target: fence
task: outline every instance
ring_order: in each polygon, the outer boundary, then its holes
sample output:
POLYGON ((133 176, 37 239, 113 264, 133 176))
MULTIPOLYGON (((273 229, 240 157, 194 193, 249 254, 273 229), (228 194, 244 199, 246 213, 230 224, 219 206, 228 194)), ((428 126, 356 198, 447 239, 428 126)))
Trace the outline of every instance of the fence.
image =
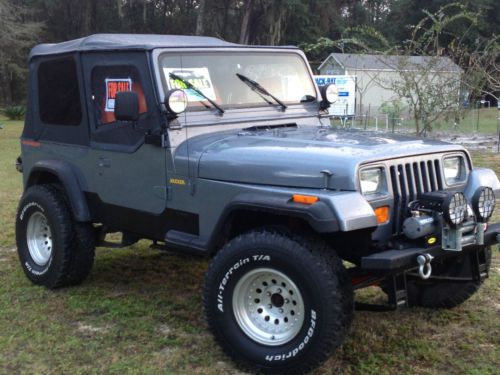
MULTIPOLYGON (((475 133, 498 134, 500 138, 500 110, 493 108, 471 108, 462 112, 461 116, 457 116, 452 112, 439 114, 439 119, 432 124, 432 132, 437 133, 448 132, 459 133, 475 133)), ((387 114, 376 114, 370 115, 369 110, 366 114, 346 115, 336 115, 332 116, 332 125, 343 128, 370 130, 397 133, 415 133, 415 122, 411 115, 406 114, 405 116, 394 117, 387 114)))

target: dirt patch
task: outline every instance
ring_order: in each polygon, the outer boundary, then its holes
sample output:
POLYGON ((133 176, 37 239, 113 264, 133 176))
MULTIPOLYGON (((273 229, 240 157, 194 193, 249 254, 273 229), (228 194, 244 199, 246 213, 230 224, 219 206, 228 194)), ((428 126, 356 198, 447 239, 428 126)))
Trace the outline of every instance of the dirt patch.
POLYGON ((475 150, 482 150, 486 151, 497 152, 498 144, 498 136, 495 134, 476 134, 458 133, 454 134, 438 133, 433 133, 430 137, 437 139, 447 142, 464 146, 468 149, 475 150))
POLYGON ((161 324, 158 328, 157 330, 158 332, 159 333, 166 336, 170 335, 173 331, 171 327, 169 325, 165 324, 161 324))
POLYGON ((82 334, 90 336, 94 336, 107 333, 112 328, 108 325, 104 326, 98 326, 83 322, 77 322, 76 325, 78 332, 82 333, 82 334))

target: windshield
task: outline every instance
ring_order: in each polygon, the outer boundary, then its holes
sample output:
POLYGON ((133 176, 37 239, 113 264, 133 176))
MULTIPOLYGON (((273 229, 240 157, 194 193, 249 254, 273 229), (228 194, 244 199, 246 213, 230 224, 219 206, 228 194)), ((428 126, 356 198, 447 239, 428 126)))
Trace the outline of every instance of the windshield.
POLYGON ((256 82, 270 94, 284 103, 291 104, 312 101, 316 99, 315 87, 304 60, 297 54, 291 53, 275 53, 251 51, 247 52, 226 52, 211 52, 178 54, 166 53, 161 54, 159 59, 162 81, 165 92, 175 88, 185 89, 189 100, 188 110, 206 109, 209 105, 207 97, 223 108, 239 108, 244 107, 277 105, 276 101, 269 99, 259 91, 254 89, 242 80, 241 76, 247 77, 256 82), (203 96, 193 90, 186 87, 186 81, 200 91, 203 96))

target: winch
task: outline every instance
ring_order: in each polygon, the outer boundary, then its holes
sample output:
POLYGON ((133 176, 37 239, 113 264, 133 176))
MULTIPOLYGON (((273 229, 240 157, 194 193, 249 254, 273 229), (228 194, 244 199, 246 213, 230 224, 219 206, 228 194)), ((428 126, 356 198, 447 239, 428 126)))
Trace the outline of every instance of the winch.
POLYGON ((483 241, 483 236, 487 220, 491 217, 495 203, 495 199, 492 189, 487 187, 479 187, 474 195, 470 206, 463 192, 438 191, 421 194, 418 200, 410 202, 408 206, 411 216, 404 220, 402 230, 406 237, 413 240, 432 235, 440 235, 443 250, 460 251, 464 245, 474 244, 481 245, 483 241))

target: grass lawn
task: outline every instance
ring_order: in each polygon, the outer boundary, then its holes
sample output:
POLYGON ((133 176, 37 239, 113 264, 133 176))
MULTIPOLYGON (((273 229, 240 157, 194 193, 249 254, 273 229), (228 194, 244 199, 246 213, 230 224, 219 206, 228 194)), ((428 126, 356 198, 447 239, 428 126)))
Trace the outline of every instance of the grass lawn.
POLYGON ((449 130, 463 132, 475 132, 477 131, 483 133, 497 133, 498 119, 500 116, 500 111, 496 108, 485 108, 480 110, 474 109, 468 110, 460 120, 460 124, 458 124, 458 128, 454 128, 454 118, 438 120, 436 124, 432 127, 438 131, 445 131, 449 130))
MULTIPOLYGON (((479 110, 475 109, 467 110, 460 119, 458 126, 455 126, 453 117, 442 116, 432 124, 433 132, 440 133, 474 133, 497 134, 497 128, 499 123, 500 111, 495 108, 484 108, 479 110)), ((365 117, 359 115, 353 122, 349 120, 346 125, 361 129, 365 127, 370 130, 375 130, 376 123, 379 130, 384 131, 387 127, 388 131, 392 131, 392 122, 386 123, 385 115, 379 115, 377 124, 373 116, 367 121, 365 117)), ((411 133, 415 132, 415 124, 411 115, 404 117, 401 121, 397 121, 395 127, 395 132, 407 132, 411 133)), ((336 118, 331 122, 338 127, 342 125, 340 119, 336 118)))
MULTIPOLYGON (((202 314, 201 299, 202 279, 208 260, 150 250, 146 241, 122 250, 98 249, 94 267, 90 276, 81 286, 52 291, 32 285, 23 274, 18 262, 15 246, 13 226, 17 202, 21 192, 21 175, 14 169, 14 161, 19 153, 19 135, 22 127, 21 122, 3 121, 4 129, 0 130, 0 300, 0 374, 242 374, 221 351, 207 331, 202 314)), ((423 309, 410 309, 394 313, 357 312, 351 331, 344 345, 316 374, 498 374, 500 366, 500 256, 495 247, 491 275, 479 292, 463 305, 452 310, 434 311, 423 309)), ((494 168, 500 174, 500 154, 476 154, 476 164, 494 168)), ((362 292, 358 297, 364 301, 381 298, 381 293, 374 288, 362 292)))

